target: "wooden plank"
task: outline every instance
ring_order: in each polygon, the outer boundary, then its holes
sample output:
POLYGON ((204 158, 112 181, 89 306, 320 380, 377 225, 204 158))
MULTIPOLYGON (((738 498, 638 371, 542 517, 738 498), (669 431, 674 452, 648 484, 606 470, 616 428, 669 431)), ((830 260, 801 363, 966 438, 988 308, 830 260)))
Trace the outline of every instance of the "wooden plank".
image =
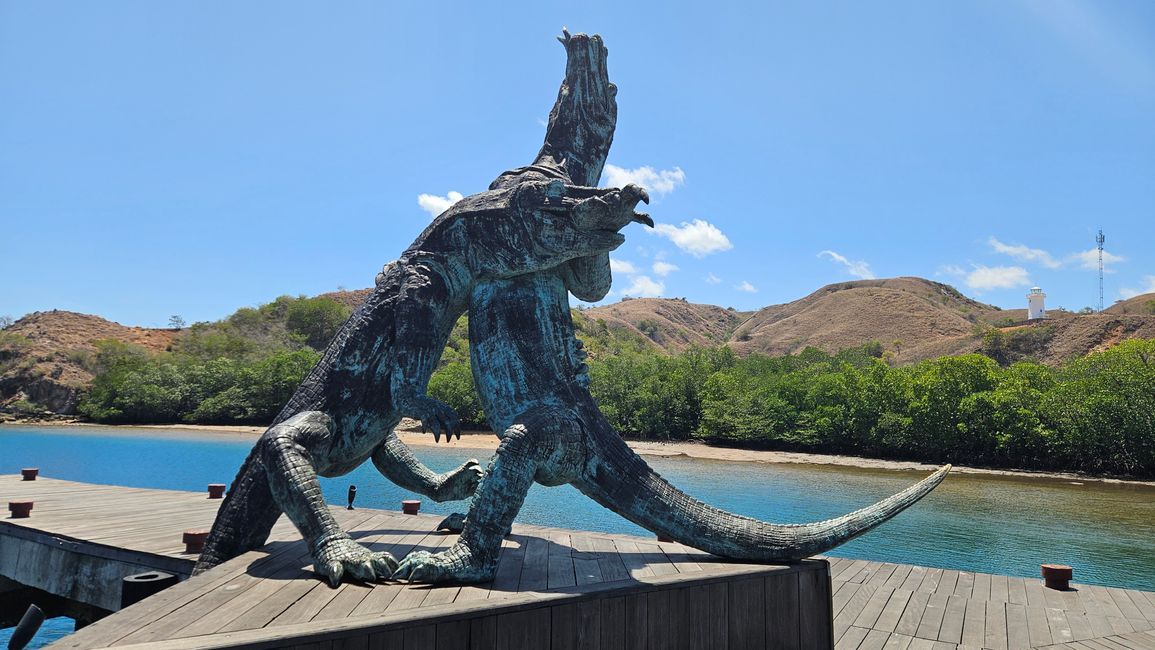
POLYGON ((628 540, 620 539, 615 539, 613 543, 623 564, 629 572, 629 576, 636 580, 654 575, 638 548, 636 543, 628 540))
POLYGON ((916 633, 931 594, 930 592, 920 590, 913 593, 895 629, 895 633, 901 636, 913 637, 916 633))
POLYGON ((985 639, 984 647, 996 650, 1008 650, 1008 636, 1005 603, 986 601, 986 610, 985 639))
POLYGON ((852 624, 861 627, 868 629, 873 629, 884 608, 891 598, 894 592, 893 589, 879 588, 870 597, 865 604, 862 610, 852 624))
POLYGON ((910 644, 913 640, 913 637, 899 634, 891 634, 887 640, 883 650, 907 650, 910 644))
POLYGON ((470 620, 470 625, 469 646, 470 650, 498 650, 497 641, 497 621, 496 616, 487 616, 479 618, 474 618, 470 620))
MULTIPOLYGON (((684 647, 691 648, 729 647, 729 628, 727 618, 727 584, 715 583, 713 584, 698 584, 679 590, 684 594, 683 610, 688 628, 686 632, 684 647)), ((826 574, 821 576, 825 580, 826 574)))
POLYGON ((851 583, 841 582, 837 583, 838 587, 832 598, 832 604, 834 616, 837 617, 838 615, 846 605, 862 587, 862 585, 851 583))
POLYGON ((830 584, 826 572, 817 570, 803 570, 796 574, 798 579, 799 635, 800 648, 808 650, 829 648, 834 643, 831 637, 831 613, 829 609, 830 597, 830 584))
POLYGON ((859 588, 833 620, 835 643, 837 642, 857 618, 874 592, 871 588, 861 584, 859 588))
POLYGON ((636 542, 635 544, 641 555, 642 560, 649 569, 651 575, 657 576, 675 574, 679 572, 657 543, 650 543, 636 542))
POLYGON ((990 600, 1005 603, 1010 602, 1009 597, 1009 580, 1008 576, 998 575, 991 576, 990 591, 990 600))
POLYGON ((591 539, 598 556, 599 567, 606 582, 613 582, 631 579, 630 573, 619 554, 612 539, 601 537, 591 539))
MULTIPOLYGON (((975 580, 975 574, 967 572, 957 572, 956 581, 952 593, 967 599, 971 598, 973 587, 975 580)), ((944 572, 943 583, 939 589, 945 589, 950 576, 947 574, 956 572, 944 572)), ((980 600, 985 600, 985 597, 979 597, 980 600)))
POLYGON ((732 581, 727 584, 727 610, 729 650, 751 650, 766 648, 767 619, 770 611, 767 607, 767 579, 762 577, 732 581))
POLYGON ((1007 645, 1009 650, 1020 650, 1031 647, 1026 607, 1020 604, 1007 603, 1005 607, 1007 631, 1007 645))
POLYGON ((948 598, 948 594, 936 591, 929 599, 921 621, 914 636, 926 639, 937 639, 945 613, 948 598))
POLYGON ((551 650, 600 650, 602 634, 600 626, 601 618, 601 604, 596 601, 587 601, 560 605, 550 608, 551 616, 551 650))
POLYGON ((850 626, 842 637, 835 645, 836 650, 856 650, 868 634, 869 630, 865 628, 854 626, 850 626))
POLYGON ((570 545, 570 535, 566 533, 553 533, 548 536, 549 541, 547 553, 547 589, 553 589, 576 586, 576 577, 574 561, 571 555, 572 549, 570 545))
POLYGON ((880 630, 890 633, 894 632, 909 602, 913 595, 913 592, 905 589, 895 589, 875 624, 874 629, 880 630))
POLYGON ((1037 647, 1051 645, 1054 641, 1053 637, 1050 631, 1047 614, 1045 608, 1032 606, 1025 607, 1028 624, 1028 631, 1031 647, 1037 647))
POLYGON ((967 600, 961 639, 963 645, 978 647, 982 647, 985 641, 986 627, 986 602, 978 600, 967 600))
POLYGON ((772 575, 765 578, 765 609, 762 619, 765 623, 764 634, 766 648, 796 649, 801 647, 799 619, 799 573, 791 573, 772 575))
POLYGON ((952 594, 948 599, 944 616, 936 639, 946 642, 956 644, 961 643, 967 604, 967 599, 952 594))
POLYGON ((1008 587, 1008 602, 1020 605, 1028 605, 1026 593, 1026 579, 1018 577, 1009 577, 1007 581, 1008 587))
POLYGON ((881 650, 885 647, 888 640, 891 635, 889 633, 876 629, 872 629, 858 646, 858 650, 881 650))
POLYGON ((915 567, 908 565, 897 565, 894 570, 882 586, 892 589, 900 589, 915 567))
MULTIPOLYGON (((992 575, 981 573, 973 573, 973 581, 972 592, 965 597, 980 600, 991 600, 992 584, 992 575)), ((1005 602, 1005 599, 998 601, 1005 602)))
POLYGON ((549 608, 539 608, 530 610, 513 612, 498 615, 496 636, 497 640, 497 647, 506 650, 539 650, 549 647, 552 638, 551 621, 551 614, 549 608))
POLYGON ((1053 608, 1045 608, 1048 623, 1054 643, 1069 643, 1075 641, 1066 617, 1065 612, 1059 609, 1053 608))
POLYGON ((1072 634, 1075 641, 1080 641, 1091 638, 1095 635, 1088 619, 1082 612, 1072 611, 1066 611, 1067 622, 1071 629, 1072 634))
POLYGON ((910 573, 900 586, 900 589, 913 592, 918 590, 928 570, 927 568, 918 566, 913 566, 910 573))
POLYGON ((917 591, 923 591, 933 593, 938 589, 939 583, 942 578, 943 570, 938 568, 928 568, 917 591))
POLYGON ((435 624, 435 650, 470 650, 471 620, 457 620, 435 624))

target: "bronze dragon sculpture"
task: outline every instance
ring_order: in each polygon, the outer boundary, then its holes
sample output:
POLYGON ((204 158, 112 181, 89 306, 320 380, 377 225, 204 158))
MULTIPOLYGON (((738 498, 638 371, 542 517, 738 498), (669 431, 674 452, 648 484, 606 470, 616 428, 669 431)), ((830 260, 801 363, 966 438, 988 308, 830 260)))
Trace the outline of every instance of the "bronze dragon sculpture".
POLYGON ((367 581, 395 575, 421 581, 485 581, 493 576, 501 543, 532 484, 572 484, 599 503, 646 528, 723 557, 767 561, 796 559, 828 550, 880 524, 923 497, 947 475, 949 465, 906 490, 866 508, 830 521, 800 525, 777 525, 727 513, 685 495, 653 472, 602 416, 590 394, 582 347, 575 335, 568 304, 568 292, 590 302, 605 297, 611 284, 608 252, 624 241, 618 230, 632 221, 653 224, 633 207, 649 198, 641 188, 596 189, 616 127, 616 88, 608 81, 606 49, 599 36, 563 33, 568 65, 540 153, 531 165, 501 174, 486 192, 465 198, 436 220, 401 257, 378 276, 376 290, 352 316, 243 465, 222 508, 197 568, 198 572, 261 545, 281 511, 286 512, 311 546, 315 569, 335 584, 345 575, 367 581), (413 552, 398 565, 388 553, 374 553, 356 544, 336 525, 323 502, 316 477, 345 474, 369 458, 393 482, 436 499, 464 498, 477 489, 458 542, 443 553, 413 552), (445 475, 435 475, 417 461, 391 431, 402 415, 418 418, 438 436, 457 432, 457 419, 451 408, 425 395, 425 388, 455 320, 469 309, 472 368, 490 424, 503 441, 478 486, 479 469, 471 462, 445 475))

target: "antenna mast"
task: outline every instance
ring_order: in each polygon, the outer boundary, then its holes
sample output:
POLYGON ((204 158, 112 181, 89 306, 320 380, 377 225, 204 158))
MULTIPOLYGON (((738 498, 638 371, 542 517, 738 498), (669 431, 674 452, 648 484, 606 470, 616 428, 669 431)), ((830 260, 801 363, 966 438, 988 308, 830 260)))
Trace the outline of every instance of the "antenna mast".
POLYGON ((1105 237, 1102 230, 1099 229, 1096 239, 1098 254, 1099 291, 1098 310, 1101 313, 1104 309, 1104 273, 1103 256, 1105 237))

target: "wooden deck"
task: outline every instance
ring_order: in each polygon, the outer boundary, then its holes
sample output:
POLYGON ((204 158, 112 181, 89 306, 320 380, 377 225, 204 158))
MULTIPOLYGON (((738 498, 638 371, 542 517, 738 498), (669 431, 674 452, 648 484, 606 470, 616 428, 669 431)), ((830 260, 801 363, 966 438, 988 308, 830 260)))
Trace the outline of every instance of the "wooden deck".
MULTIPOLYGON (((381 648, 524 647, 528 648, 807 647, 807 628, 818 638, 832 616, 836 648, 996 648, 1059 647, 1086 650, 1155 648, 1155 593, 1089 586, 1066 592, 1044 589, 1038 580, 831 557, 829 593, 818 561, 790 567, 728 563, 683 546, 649 539, 518 525, 507 539, 496 580, 485 585, 433 587, 390 583, 369 586, 348 584, 333 590, 312 576, 306 549, 290 526, 282 519, 269 545, 115 614, 53 645, 59 648, 211 648, 238 647, 381 648), (808 594, 833 605, 796 611, 779 605, 808 594), (348 637, 350 630, 364 630, 365 637, 348 637)), ((51 539, 80 551, 187 574, 194 557, 183 553, 180 532, 210 524, 219 503, 199 494, 100 486, 45 479, 23 483, 18 476, 0 476, 0 499, 35 498, 32 518, 0 520, 0 573, 23 583, 42 571, 39 557, 11 556, 30 539, 51 539)), ((447 548, 456 537, 432 531, 439 518, 363 509, 334 508, 334 515, 363 543, 401 556, 411 550, 447 548)))

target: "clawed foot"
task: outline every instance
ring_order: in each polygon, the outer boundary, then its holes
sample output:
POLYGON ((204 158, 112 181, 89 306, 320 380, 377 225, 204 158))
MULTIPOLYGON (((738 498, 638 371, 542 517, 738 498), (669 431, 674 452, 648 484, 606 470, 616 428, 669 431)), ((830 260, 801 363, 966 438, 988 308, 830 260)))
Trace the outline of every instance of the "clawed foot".
POLYGON ((410 582, 439 583, 453 582, 466 583, 484 582, 493 578, 496 572, 496 566, 487 566, 476 558, 465 544, 459 542, 446 551, 434 554, 424 551, 414 551, 404 558, 393 575, 393 579, 404 579, 410 582))
POLYGON ((417 419, 421 421, 423 432, 430 430, 434 433, 435 442, 439 442, 443 433, 448 443, 454 433, 460 440, 461 432, 461 426, 459 417, 455 410, 447 404, 436 399, 426 396, 416 396, 400 405, 400 409, 405 416, 417 419))
POLYGON ((438 502, 467 499, 474 494, 485 472, 477 459, 470 459, 453 471, 441 475, 442 479, 432 498, 438 502))
POLYGON ((337 587, 345 576, 361 582, 373 582, 389 578, 398 568, 398 562, 389 552, 373 552, 347 537, 338 537, 324 544, 314 555, 314 571, 326 578, 332 587, 337 587))
POLYGON ((437 526, 436 531, 446 530, 455 534, 460 534, 464 529, 465 519, 465 515, 461 513, 453 513, 448 516, 437 526))

